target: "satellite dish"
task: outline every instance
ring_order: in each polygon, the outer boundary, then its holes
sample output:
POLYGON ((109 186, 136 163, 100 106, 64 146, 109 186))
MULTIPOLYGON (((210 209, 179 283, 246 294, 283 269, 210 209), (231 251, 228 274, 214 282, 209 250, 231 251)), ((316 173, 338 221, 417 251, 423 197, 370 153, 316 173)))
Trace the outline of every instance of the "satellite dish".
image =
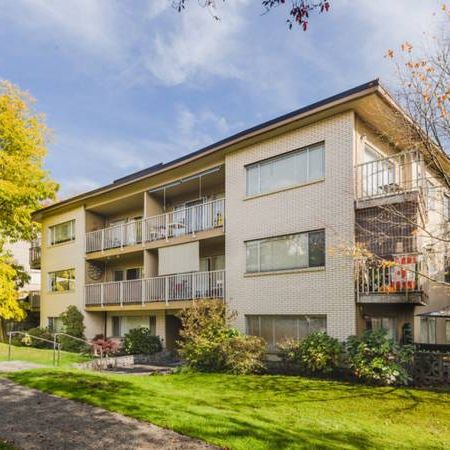
POLYGON ((99 280, 103 275, 105 271, 105 268, 104 263, 98 262, 90 262, 88 266, 88 270, 87 271, 89 278, 95 281, 99 280))

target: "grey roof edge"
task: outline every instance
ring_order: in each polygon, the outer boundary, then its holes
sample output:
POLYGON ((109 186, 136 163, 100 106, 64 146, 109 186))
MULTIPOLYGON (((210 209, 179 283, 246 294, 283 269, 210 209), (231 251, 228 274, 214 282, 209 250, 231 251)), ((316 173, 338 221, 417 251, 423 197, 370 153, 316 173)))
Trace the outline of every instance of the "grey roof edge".
MULTIPOLYGON (((166 163, 159 163, 145 169, 138 171, 117 179, 111 183, 103 186, 60 201, 39 209, 32 214, 35 215, 66 205, 66 204, 87 198, 111 189, 117 188, 129 183, 166 170, 186 160, 200 156, 213 150, 224 146, 253 133, 260 131, 277 124, 323 107, 327 105, 373 88, 377 88, 381 87, 378 77, 370 81, 308 105, 239 132, 221 140, 200 149, 177 158, 166 163)), ((387 92, 383 89, 383 93, 387 92)))

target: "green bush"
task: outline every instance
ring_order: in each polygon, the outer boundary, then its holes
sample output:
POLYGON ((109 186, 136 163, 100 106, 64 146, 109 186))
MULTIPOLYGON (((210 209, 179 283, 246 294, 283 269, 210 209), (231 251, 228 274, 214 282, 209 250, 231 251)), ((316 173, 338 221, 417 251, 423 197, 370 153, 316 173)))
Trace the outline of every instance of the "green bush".
POLYGON ((152 334, 150 329, 145 327, 142 327, 130 330, 126 335, 125 333, 123 346, 124 350, 127 354, 142 354, 151 355, 161 351, 162 347, 161 341, 159 337, 152 334))
MULTIPOLYGON (((63 332, 76 338, 86 340, 84 333, 85 328, 84 323, 84 315, 73 305, 69 305, 66 311, 59 316, 61 319, 64 327, 63 332)), ((61 335, 58 340, 61 344, 61 348, 66 351, 73 352, 82 352, 89 351, 87 344, 67 336, 61 335)))
POLYGON ((313 374, 327 374, 333 372, 340 364, 343 352, 343 345, 336 339, 331 337, 323 332, 313 332, 302 341, 288 340, 278 345, 280 352, 280 356, 284 362, 298 366, 302 372, 313 374))
POLYGON ((235 313, 228 313, 225 303, 206 301, 196 301, 192 307, 183 311, 180 315, 183 327, 180 333, 182 338, 178 343, 180 356, 191 369, 204 372, 222 372, 238 374, 254 373, 263 369, 265 356, 265 344, 262 339, 242 334, 236 329, 230 328, 228 324, 235 318, 235 313))
POLYGON ((37 328, 32 328, 24 332, 30 334, 30 337, 25 336, 21 335, 17 335, 13 336, 12 341, 13 345, 23 346, 27 346, 35 348, 53 348, 52 344, 47 342, 36 339, 31 338, 31 336, 36 336, 53 342, 53 336, 48 329, 44 328, 36 327, 37 328))
POLYGON ((349 337, 346 344, 347 356, 347 363, 354 376, 366 382, 378 384, 407 384, 410 379, 407 368, 412 359, 413 351, 413 347, 408 345, 400 346, 387 336, 386 330, 368 330, 361 336, 353 336, 349 337))

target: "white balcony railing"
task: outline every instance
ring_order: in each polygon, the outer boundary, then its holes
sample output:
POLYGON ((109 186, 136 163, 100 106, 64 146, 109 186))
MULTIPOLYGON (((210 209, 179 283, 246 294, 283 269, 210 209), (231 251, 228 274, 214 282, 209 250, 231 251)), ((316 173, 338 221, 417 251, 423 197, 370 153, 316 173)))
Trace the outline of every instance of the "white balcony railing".
POLYGON ((156 302, 163 302, 167 304, 172 301, 187 300, 203 298, 214 298, 223 299, 225 286, 225 270, 217 270, 217 271, 185 273, 151 278, 123 281, 90 284, 85 286, 85 306, 108 306, 112 305, 125 306, 129 304, 146 304, 156 302))
POLYGON ((225 208, 225 199, 218 199, 213 201, 194 206, 139 220, 133 221, 103 229, 86 233, 86 253, 122 247, 171 238, 222 227, 224 226, 225 208))
POLYGON ((364 200, 378 197, 382 197, 405 192, 418 190, 425 187, 425 170, 423 158, 419 151, 410 151, 360 164, 355 166, 356 196, 357 200, 364 200))
POLYGON ((357 261, 355 265, 355 286, 358 294, 392 294, 414 292, 420 291, 420 277, 418 271, 418 260, 416 255, 406 255, 396 259, 398 261, 388 261, 378 264, 369 264, 363 261, 357 261))

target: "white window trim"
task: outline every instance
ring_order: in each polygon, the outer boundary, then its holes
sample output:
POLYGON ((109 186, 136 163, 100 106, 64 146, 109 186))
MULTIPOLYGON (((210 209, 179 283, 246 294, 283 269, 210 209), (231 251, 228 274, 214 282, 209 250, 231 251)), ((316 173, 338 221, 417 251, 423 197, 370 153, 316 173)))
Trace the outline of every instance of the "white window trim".
POLYGON ((245 166, 246 172, 246 197, 251 198, 257 196, 268 194, 299 186, 311 184, 324 179, 325 177, 326 166, 325 155, 325 144, 324 140, 316 143, 275 156, 264 160, 249 164, 245 166), (306 181, 292 184, 288 184, 285 186, 281 186, 265 191, 261 191, 261 167, 274 162, 306 151, 307 156, 306 165, 306 181), (315 150, 317 148, 321 148, 323 157, 323 174, 321 177, 310 179, 310 166, 309 162, 311 150, 315 150), (256 167, 258 168, 257 175, 257 184, 258 188, 257 192, 249 193, 249 182, 248 171, 256 167))
POLYGON ((72 219, 52 225, 48 227, 48 246, 51 247, 68 244, 74 242, 76 238, 75 229, 75 219, 72 219), (71 238, 65 241, 59 242, 53 242, 54 232, 55 228, 62 225, 66 224, 68 223, 72 224, 71 225, 71 238))

